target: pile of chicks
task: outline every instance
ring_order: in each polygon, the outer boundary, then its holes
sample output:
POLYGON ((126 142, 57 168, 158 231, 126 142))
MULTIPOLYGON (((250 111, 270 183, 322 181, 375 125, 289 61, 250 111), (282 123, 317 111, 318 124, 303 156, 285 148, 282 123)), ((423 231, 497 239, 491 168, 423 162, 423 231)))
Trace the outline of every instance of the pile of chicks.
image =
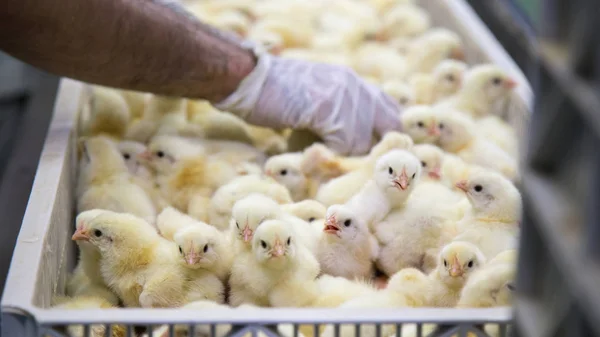
MULTIPOLYGON (((464 55, 461 37, 443 28, 432 28, 428 13, 411 1, 385 0, 286 1, 274 0, 206 0, 186 4, 202 20, 259 42, 282 56, 347 65, 397 99, 404 108, 399 113, 404 133, 388 132, 365 156, 347 157, 338 155, 318 142, 299 152, 286 152, 291 130, 273 130, 249 125, 233 115, 216 109, 207 102, 91 87, 91 101, 81 107, 76 225, 72 238, 79 245, 79 261, 68 281, 65 297, 56 297, 55 307, 72 309, 125 307, 202 309, 227 306, 242 310, 260 307, 392 308, 411 307, 444 307, 477 308, 511 305, 522 202, 518 189, 517 138, 514 129, 493 113, 513 92, 516 82, 497 66, 491 64, 468 66, 458 59, 464 55)), ((376 336, 374 327, 362 327, 361 336, 376 336)), ((395 326, 382 326, 383 336, 395 335, 395 326)), ((341 327, 341 335, 354 337, 354 328, 341 327)), ((323 336, 334 336, 333 326, 322 326, 323 336)), ((278 327, 283 335, 293 335, 285 325, 278 327)), ((123 331, 119 326, 112 329, 113 336, 120 336, 123 331)), ((82 332, 74 327, 69 333, 76 337, 82 332)), ((153 335, 160 336, 167 330, 160 327, 153 335)), ((92 333, 105 334, 100 325, 92 333)), ((178 327, 176 333, 186 333, 186 327, 178 327)))

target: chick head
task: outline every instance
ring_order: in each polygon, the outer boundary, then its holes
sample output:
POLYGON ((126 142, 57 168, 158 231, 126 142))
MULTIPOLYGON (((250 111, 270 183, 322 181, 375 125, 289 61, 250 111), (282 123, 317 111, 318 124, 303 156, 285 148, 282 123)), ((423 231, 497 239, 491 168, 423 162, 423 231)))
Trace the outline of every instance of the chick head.
POLYGON ((295 257, 296 251, 296 240, 292 226, 288 223, 280 220, 267 220, 258 227, 253 238, 252 247, 255 257, 259 263, 267 265, 271 268, 276 269, 282 269, 289 265, 289 261, 295 257))
POLYGON ((507 97, 517 85, 517 82, 509 76, 506 72, 496 65, 487 64, 475 66, 466 73, 464 80, 463 89, 468 92, 479 97, 484 97, 488 103, 494 103, 507 97))
POLYGON ((143 162, 161 174, 165 174, 169 173, 177 162, 183 159, 201 155, 204 154, 204 150, 202 146, 182 137, 174 136, 161 135, 153 138, 149 143, 146 151, 138 155, 138 158, 143 162))
POLYGON ((145 144, 133 141, 120 141, 117 145, 119 150, 121 153, 130 173, 137 176, 147 178, 151 177, 151 173, 146 166, 144 166, 139 157, 140 154, 144 153, 147 149, 145 144))
POLYGON ((274 179, 279 183, 288 188, 293 195, 295 192, 300 191, 306 188, 307 180, 301 169, 302 159, 303 157, 301 153, 287 153, 270 157, 265 163, 264 170, 266 174, 274 179))
POLYGON ((511 306, 514 293, 516 289, 514 280, 515 276, 515 266, 511 264, 497 264, 487 266, 476 272, 467 282, 461 292, 461 295, 457 307, 464 308, 479 308, 505 306, 511 306))
POLYGON ((409 135, 397 132, 387 132, 383 137, 371 150, 369 154, 369 159, 375 160, 392 150, 397 149, 410 149, 413 145, 413 140, 409 135))
POLYGON ((99 174, 107 174, 121 172, 127 172, 127 167, 123 158, 117 147, 115 142, 109 138, 104 136, 93 136, 95 137, 84 138, 80 139, 78 145, 80 147, 81 155, 80 166, 83 173, 84 171, 89 179, 99 174))
POLYGON ((346 242, 351 242, 363 235, 368 235, 368 228, 365 222, 350 208, 344 205, 332 205, 327 209, 326 218, 324 225, 324 233, 327 234, 327 238, 335 240, 337 239, 346 242))
POLYGON ((148 223, 143 219, 128 213, 120 213, 109 211, 105 211, 97 215, 88 217, 86 216, 79 218, 78 226, 72 237, 73 241, 84 241, 88 242, 99 249, 102 254, 111 250, 116 251, 122 249, 127 249, 134 246, 144 246, 148 245, 149 240, 158 236, 154 227, 148 223))
POLYGON ((407 150, 393 150, 380 157, 377 161, 374 174, 374 179, 377 185, 383 190, 387 192, 392 191, 392 193, 410 193, 421 174, 421 165, 419 159, 407 150))
POLYGON ((409 306, 418 307, 426 305, 427 300, 426 296, 430 291, 430 281, 424 273, 415 268, 403 268, 392 276, 389 281, 386 289, 388 289, 395 292, 404 294, 409 306))
POLYGON ((472 142, 475 136, 476 126, 472 119, 467 116, 463 113, 456 111, 436 111, 437 127, 439 131, 438 145, 445 150, 451 152, 458 152, 472 142))
POLYGON ((443 247, 440 253, 437 269, 441 280, 448 285, 454 287, 464 285, 464 283, 472 273, 481 267, 485 262, 485 257, 478 247, 468 242, 455 241, 443 247))
POLYGON ((406 3, 404 4, 399 4, 387 11, 383 18, 382 29, 378 37, 384 40, 399 37, 414 38, 426 31, 431 26, 431 21, 427 12, 418 6, 413 4, 406 3))
POLYGON ((412 42, 409 48, 407 57, 414 67, 413 71, 429 73, 443 60, 448 59, 464 60, 465 56, 461 39, 456 33, 444 28, 436 28, 428 31, 421 35, 412 42))
POLYGON ((181 257, 181 261, 186 267, 194 269, 205 268, 209 268, 219 261, 219 256, 215 249, 217 242, 219 233, 217 229, 211 226, 208 225, 204 226, 191 226, 185 227, 176 232, 173 237, 173 241, 177 244, 181 257))
MULTIPOLYGON (((108 211, 101 209, 94 209, 81 212, 76 216, 75 225, 76 230, 83 227, 83 225, 99 215, 110 211, 108 211)), ((83 240, 80 240, 76 242, 80 246, 88 247, 95 247, 87 241, 83 240)))
POLYGON ((416 157, 420 160, 423 176, 436 181, 441 179, 441 170, 444 157, 444 153, 441 149, 436 146, 428 144, 420 144, 414 146, 412 150, 416 157))
POLYGON ((401 116, 401 120, 404 132, 406 132, 417 143, 433 143, 438 139, 440 132, 437 126, 436 116, 433 109, 431 107, 423 105, 417 105, 405 109, 401 116))
POLYGON ((456 60, 448 59, 442 61, 434 68, 433 73, 434 80, 436 84, 436 89, 438 93, 442 94, 442 96, 449 96, 457 92, 461 88, 467 67, 466 63, 456 60))
POLYGON ((277 218, 281 213, 281 209, 278 203, 265 195, 257 193, 252 193, 236 202, 232 209, 232 217, 230 221, 230 226, 239 240, 243 241, 246 246, 250 247, 256 230, 263 221, 277 218))
POLYGON ((456 183, 456 187, 465 192, 473 208, 474 213, 477 217, 484 218, 506 222, 516 223, 521 219, 522 199, 518 190, 509 179, 498 173, 485 169, 477 169, 472 172, 467 180, 462 180, 456 183))
POLYGON ((402 107, 406 107, 414 104, 415 100, 415 95, 411 87, 406 83, 402 81, 394 80, 386 80, 382 85, 382 90, 387 94, 395 99, 402 107))

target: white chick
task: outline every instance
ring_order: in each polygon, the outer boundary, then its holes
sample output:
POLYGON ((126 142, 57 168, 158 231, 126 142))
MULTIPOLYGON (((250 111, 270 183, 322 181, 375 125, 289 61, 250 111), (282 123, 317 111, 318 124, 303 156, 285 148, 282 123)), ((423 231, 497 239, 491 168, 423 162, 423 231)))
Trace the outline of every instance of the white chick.
POLYGON ((379 247, 375 238, 371 236, 367 224, 351 209, 343 205, 332 205, 327 211, 326 220, 323 230, 323 234, 319 243, 317 256, 323 273, 335 276, 339 276, 351 279, 370 279, 373 275, 373 263, 377 256, 379 247))
MULTIPOLYGON (((390 280, 386 289, 364 296, 359 296, 344 303, 338 308, 352 308, 356 309, 361 308, 367 309, 384 308, 390 309, 408 307, 421 307, 427 305, 427 296, 430 291, 429 281, 426 275, 417 269, 407 268, 395 274, 390 280)), ((339 336, 346 337, 352 337, 356 336, 356 330, 354 325, 345 324, 340 326, 339 336)), ((374 325, 362 324, 360 328, 360 336, 369 337, 374 337, 378 336, 374 325)), ((387 324, 381 326, 381 331, 379 336, 387 336, 395 333, 395 325, 387 324)), ((327 325, 322 334, 323 337, 331 337, 336 336, 333 326, 327 325)))
POLYGON ((355 51, 354 56, 353 67, 356 72, 365 76, 370 76, 382 80, 394 80, 403 79, 407 73, 407 67, 405 58, 399 52, 388 46, 373 42, 369 42, 362 45, 355 51))
POLYGON ((419 160, 411 153, 405 150, 393 150, 378 158, 373 175, 373 179, 366 183, 364 187, 353 197, 348 201, 345 205, 352 209, 364 220, 372 231, 378 223, 392 210, 403 205, 415 186, 420 177, 421 171, 421 166, 419 160))
POLYGON ((176 245, 160 237, 154 228, 141 218, 128 214, 105 212, 83 222, 73 235, 72 239, 76 241, 86 241, 95 246, 100 252, 100 270, 103 278, 111 290, 115 292, 127 307, 176 307, 193 300, 207 299, 222 302, 224 289, 221 281, 214 274, 194 272, 192 278, 190 271, 177 263, 178 256, 176 245))
POLYGON ((382 90, 387 94, 392 97, 403 107, 407 107, 414 104, 416 102, 414 90, 410 86, 404 82, 399 80, 388 80, 382 83, 382 90))
POLYGON ((332 308, 337 307, 346 302, 361 297, 374 296, 377 292, 377 290, 370 282, 363 280, 351 280, 341 277, 337 277, 329 275, 322 275, 315 281, 316 290, 318 295, 314 301, 310 304, 311 307, 324 308, 332 308))
POLYGON ((484 308, 504 306, 511 306, 515 288, 514 282, 516 271, 515 265, 507 263, 496 263, 485 266, 471 276, 463 288, 460 298, 457 304, 457 308, 484 308))
POLYGON ((431 292, 429 295, 429 305, 437 307, 454 307, 458 303, 461 291, 470 276, 485 264, 485 258, 479 247, 467 242, 455 241, 442 248, 438 260, 437 268, 428 276, 431 282, 431 292))
POLYGON ((231 305, 236 306, 246 303, 261 306, 305 306, 313 301, 315 297, 315 288, 308 286, 319 274, 319 267, 318 263, 311 253, 301 244, 297 241, 294 230, 290 224, 279 220, 267 220, 257 228, 252 240, 252 252, 239 255, 234 263, 230 280, 231 289, 230 298, 231 305))
POLYGON ((327 208, 322 204, 314 200, 308 199, 302 201, 291 204, 287 204, 281 205, 282 210, 299 218, 311 224, 315 223, 320 220, 325 219, 327 208))
POLYGON ((124 160, 115 143, 107 138, 99 136, 85 139, 79 143, 82 149, 77 187, 77 212, 81 212, 93 209, 104 209, 119 212, 127 212, 141 217, 151 223, 155 223, 156 211, 153 202, 144 189, 135 183, 130 174, 124 160))
POLYGON ((437 114, 438 125, 440 136, 438 140, 440 147, 447 151, 455 154, 462 159, 469 163, 486 167, 501 173, 512 180, 518 180, 518 169, 516 160, 503 150, 489 140, 482 134, 478 132, 477 126, 470 117, 456 111, 445 111, 437 114))
POLYGON ((432 104, 440 101, 456 93, 461 88, 464 75, 467 70, 467 66, 464 62, 448 59, 440 62, 433 70, 432 74, 416 74, 410 78, 410 82, 411 88, 414 93, 414 100, 416 104, 432 104))
POLYGON ((460 233, 453 240, 471 242, 480 248, 488 260, 506 250, 516 248, 519 230, 522 205, 521 195, 515 186, 503 176, 496 173, 484 170, 480 170, 473 173, 468 180, 459 182, 457 186, 465 192, 472 206, 472 211, 460 223, 460 233))
POLYGON ((237 177, 236 178, 216 191, 211 198, 208 209, 209 215, 209 223, 221 230, 226 230, 230 222, 232 209, 236 202, 253 193, 263 194, 271 198, 280 204, 285 204, 293 202, 289 193, 285 187, 275 181, 271 178, 253 175, 237 177))
POLYGON ((409 73, 429 73, 442 61, 446 59, 453 59, 464 60, 464 53, 461 39, 457 34, 449 30, 442 28, 435 28, 426 32, 411 42, 407 52, 406 59, 409 73))
POLYGON ((401 3, 391 8, 384 13, 381 28, 377 35, 377 39, 382 40, 387 40, 395 38, 413 38, 418 36, 425 32, 431 25, 431 21, 429 16, 426 11, 416 5, 410 4, 405 4, 401 3))
POLYGON ((294 201, 300 201, 305 199, 308 197, 310 184, 309 178, 305 176, 301 169, 301 165, 303 158, 303 153, 286 153, 269 158, 266 162, 264 168, 265 174, 271 177, 288 189, 294 201))
POLYGON ((388 132, 377 145, 373 147, 359 169, 353 170, 322 185, 319 189, 315 198, 318 201, 327 206, 345 203, 360 191, 373 175, 377 161, 381 156, 394 149, 409 149, 414 144, 410 136, 396 132, 388 132))
POLYGON ((233 253, 229 248, 230 243, 226 235, 212 226, 197 220, 170 207, 163 210, 157 217, 157 226, 162 236, 176 243, 179 248, 179 252, 181 256, 180 262, 184 267, 192 269, 205 269, 215 274, 221 281, 226 282, 230 272, 234 257, 233 253))
POLYGON ((498 66, 491 64, 473 66, 466 74, 461 88, 456 95, 447 100, 440 103, 440 105, 449 106, 455 109, 466 113, 475 118, 479 118, 496 112, 498 105, 504 102, 510 95, 518 83, 498 66))
POLYGON ((431 107, 424 105, 416 105, 408 108, 404 110, 401 116, 401 120, 404 132, 411 136, 415 143, 434 143, 439 137, 440 133, 437 127, 436 113, 431 107))

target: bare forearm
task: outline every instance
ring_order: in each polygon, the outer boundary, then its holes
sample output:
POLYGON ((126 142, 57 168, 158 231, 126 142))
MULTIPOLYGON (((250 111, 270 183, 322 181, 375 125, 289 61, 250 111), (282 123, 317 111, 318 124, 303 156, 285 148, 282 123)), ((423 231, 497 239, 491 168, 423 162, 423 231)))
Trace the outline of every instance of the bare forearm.
POLYGON ((222 36, 213 29, 197 21, 159 0, 5 0, 0 16, 0 48, 18 58, 47 71, 88 82, 133 90, 152 92, 157 94, 200 98, 218 102, 234 91, 242 79, 253 69, 255 62, 252 54, 222 36))

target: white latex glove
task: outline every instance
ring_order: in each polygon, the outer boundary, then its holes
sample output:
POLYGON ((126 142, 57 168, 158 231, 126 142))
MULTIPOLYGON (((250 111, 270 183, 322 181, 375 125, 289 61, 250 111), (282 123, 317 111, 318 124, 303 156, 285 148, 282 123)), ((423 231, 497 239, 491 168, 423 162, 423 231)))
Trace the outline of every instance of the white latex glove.
POLYGON ((380 136, 391 130, 400 130, 400 106, 376 87, 363 81, 351 70, 344 67, 282 58, 259 52, 257 66, 241 83, 235 92, 215 106, 220 110, 232 112, 252 124, 276 128, 309 129, 319 135, 330 148, 341 154, 364 154, 370 149, 373 133, 380 136))

